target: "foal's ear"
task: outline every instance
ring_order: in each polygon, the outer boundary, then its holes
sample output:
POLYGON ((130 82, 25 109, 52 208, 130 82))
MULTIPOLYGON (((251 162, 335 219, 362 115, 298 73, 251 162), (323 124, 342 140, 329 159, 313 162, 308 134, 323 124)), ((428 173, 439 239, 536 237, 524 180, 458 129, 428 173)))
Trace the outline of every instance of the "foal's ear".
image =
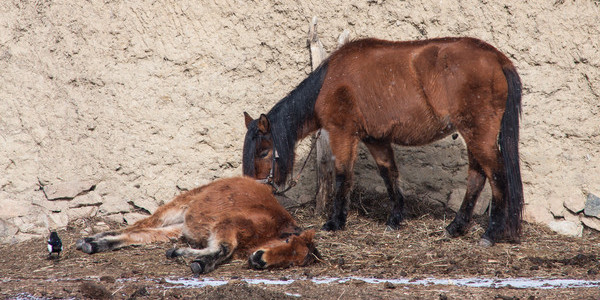
POLYGON ((259 132, 263 134, 267 134, 270 133, 270 123, 265 114, 261 114, 258 120, 257 124, 259 132))
POLYGON ((308 244, 312 243, 313 240, 315 235, 315 231, 314 229, 310 229, 302 232, 299 237, 301 238, 308 244))
POLYGON ((248 130, 250 124, 254 119, 246 112, 244 112, 245 122, 245 124, 248 130))

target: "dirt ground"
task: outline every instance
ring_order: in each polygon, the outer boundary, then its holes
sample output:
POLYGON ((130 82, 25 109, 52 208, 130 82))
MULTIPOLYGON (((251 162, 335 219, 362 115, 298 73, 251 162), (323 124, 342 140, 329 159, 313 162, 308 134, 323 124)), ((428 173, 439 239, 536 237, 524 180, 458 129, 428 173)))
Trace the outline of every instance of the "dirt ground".
MULTIPOLYGON (((93 226, 97 220, 88 220, 59 233, 65 246, 59 259, 48 260, 45 240, 31 240, 17 244, 0 246, 0 295, 6 298, 113 298, 117 299, 142 297, 176 299, 283 299, 287 298, 326 299, 516 299, 599 299, 600 288, 517 289, 512 287, 496 288, 481 288, 452 285, 430 285, 370 284, 360 280, 351 280, 344 283, 318 284, 311 282, 315 278, 355 276, 384 279, 406 278, 414 280, 432 277, 443 279, 478 278, 498 279, 524 277, 600 280, 600 265, 598 254, 600 236, 597 232, 586 231, 584 238, 571 238, 557 235, 537 225, 525 224, 522 244, 501 243, 489 248, 478 247, 477 243, 486 225, 485 219, 476 220, 467 236, 450 240, 443 238, 442 231, 454 214, 441 207, 428 207, 413 199, 407 201, 407 222, 399 231, 386 231, 384 223, 386 212, 385 200, 377 195, 366 195, 356 191, 346 230, 333 233, 318 231, 317 242, 324 261, 307 267, 258 271, 248 269, 245 260, 232 260, 204 277, 230 281, 226 285, 190 288, 171 283, 164 279, 193 279, 187 260, 168 260, 163 253, 174 245, 164 243, 132 247, 112 252, 89 255, 75 250, 74 244, 81 231, 93 226), (249 284, 241 279, 295 280, 292 284, 283 285, 249 284)), ((319 227, 324 220, 313 215, 313 204, 291 210, 304 228, 319 227)))

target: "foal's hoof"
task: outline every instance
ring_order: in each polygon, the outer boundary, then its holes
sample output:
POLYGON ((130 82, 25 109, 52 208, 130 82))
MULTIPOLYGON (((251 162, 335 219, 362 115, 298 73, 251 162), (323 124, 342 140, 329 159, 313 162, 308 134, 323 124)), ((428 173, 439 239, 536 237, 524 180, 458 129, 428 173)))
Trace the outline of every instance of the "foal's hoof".
POLYGON ((92 242, 93 243, 83 243, 81 246, 80 250, 85 253, 89 254, 93 254, 98 252, 98 246, 96 243, 92 242))
POLYGON ((481 238, 479 242, 479 244, 481 247, 488 248, 494 245, 494 242, 490 240, 485 238, 481 238))
POLYGON ((85 245, 85 243, 84 239, 78 239, 76 242, 76 250, 81 250, 83 245, 84 243, 85 245))
POLYGON ((170 258, 174 258, 178 256, 177 253, 177 248, 173 248, 166 251, 166 257, 172 259, 170 258))
POLYGON ((340 222, 337 222, 332 220, 328 220, 322 227, 321 229, 325 231, 335 231, 340 230, 344 228, 344 224, 340 224, 340 222))
POLYGON ((94 239, 89 237, 85 237, 77 240, 75 245, 77 250, 82 250, 82 248, 84 244, 92 242, 94 239))
POLYGON ((203 274, 205 270, 205 266, 203 262, 199 261, 193 261, 190 265, 191 270, 195 275, 202 274, 203 274))

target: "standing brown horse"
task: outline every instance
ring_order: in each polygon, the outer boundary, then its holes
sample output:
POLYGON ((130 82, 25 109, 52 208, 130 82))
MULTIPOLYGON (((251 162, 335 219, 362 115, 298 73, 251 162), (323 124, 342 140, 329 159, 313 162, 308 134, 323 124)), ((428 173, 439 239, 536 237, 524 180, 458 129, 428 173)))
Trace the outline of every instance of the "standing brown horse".
POLYGON ((314 230, 302 231, 288 212, 279 204, 268 186, 259 183, 248 177, 220 179, 212 183, 181 194, 170 202, 160 207, 153 215, 119 231, 110 231, 79 239, 76 243, 76 248, 88 254, 113 250, 134 244, 141 244, 160 241, 164 242, 182 237, 197 248, 175 248, 166 252, 167 257, 188 256, 195 257, 190 266, 195 274, 210 272, 219 264, 225 261, 235 254, 239 256, 250 255, 248 260, 250 267, 257 269, 295 265, 303 266, 315 261, 319 254, 313 243, 314 230))
POLYGON ((446 228, 448 234, 453 237, 463 235, 467 230, 476 201, 487 179, 492 187, 492 201, 490 221, 481 241, 482 245, 492 245, 498 240, 519 241, 521 229, 523 194, 518 155, 519 121, 521 106, 521 81, 513 65, 507 57, 492 46, 478 39, 457 37, 405 42, 396 42, 373 39, 364 39, 348 43, 335 52, 290 93, 267 113, 254 120, 245 112, 247 130, 243 152, 243 173, 282 186, 293 167, 295 143, 321 127, 329 132, 332 152, 335 157, 336 190, 332 213, 323 230, 339 230, 345 226, 347 214, 347 197, 352 185, 353 170, 359 140, 365 144, 374 158, 394 206, 386 224, 397 229, 403 219, 404 198, 397 185, 398 173, 391 144, 414 146, 430 143, 458 131, 466 141, 469 163, 466 194, 456 217, 446 228))

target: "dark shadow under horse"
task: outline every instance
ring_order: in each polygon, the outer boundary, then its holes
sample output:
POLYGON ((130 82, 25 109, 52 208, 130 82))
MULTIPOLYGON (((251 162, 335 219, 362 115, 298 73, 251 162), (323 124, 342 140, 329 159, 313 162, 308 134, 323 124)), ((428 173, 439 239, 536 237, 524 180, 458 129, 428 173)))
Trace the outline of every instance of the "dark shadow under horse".
POLYGON ((268 112, 255 120, 245 113, 247 130, 243 152, 243 174, 277 185, 284 185, 293 167, 296 142, 322 127, 329 132, 332 152, 335 157, 335 195, 332 212, 323 230, 339 230, 345 227, 348 205, 348 194, 352 186, 353 172, 359 140, 364 143, 375 160, 393 206, 386 224, 393 228, 398 228, 403 219, 404 198, 398 186, 398 172, 391 144, 414 146, 428 144, 458 131, 466 142, 469 162, 466 193, 462 204, 454 219, 445 229, 451 237, 464 235, 472 219, 473 209, 486 180, 491 184, 492 202, 489 224, 481 240, 481 245, 491 245, 500 240, 518 243, 521 232, 523 193, 518 154, 519 122, 521 107, 521 82, 514 66, 507 57, 491 45, 475 38, 440 38, 420 41, 396 42, 373 39, 366 39, 350 42, 336 51, 291 92, 268 112))

